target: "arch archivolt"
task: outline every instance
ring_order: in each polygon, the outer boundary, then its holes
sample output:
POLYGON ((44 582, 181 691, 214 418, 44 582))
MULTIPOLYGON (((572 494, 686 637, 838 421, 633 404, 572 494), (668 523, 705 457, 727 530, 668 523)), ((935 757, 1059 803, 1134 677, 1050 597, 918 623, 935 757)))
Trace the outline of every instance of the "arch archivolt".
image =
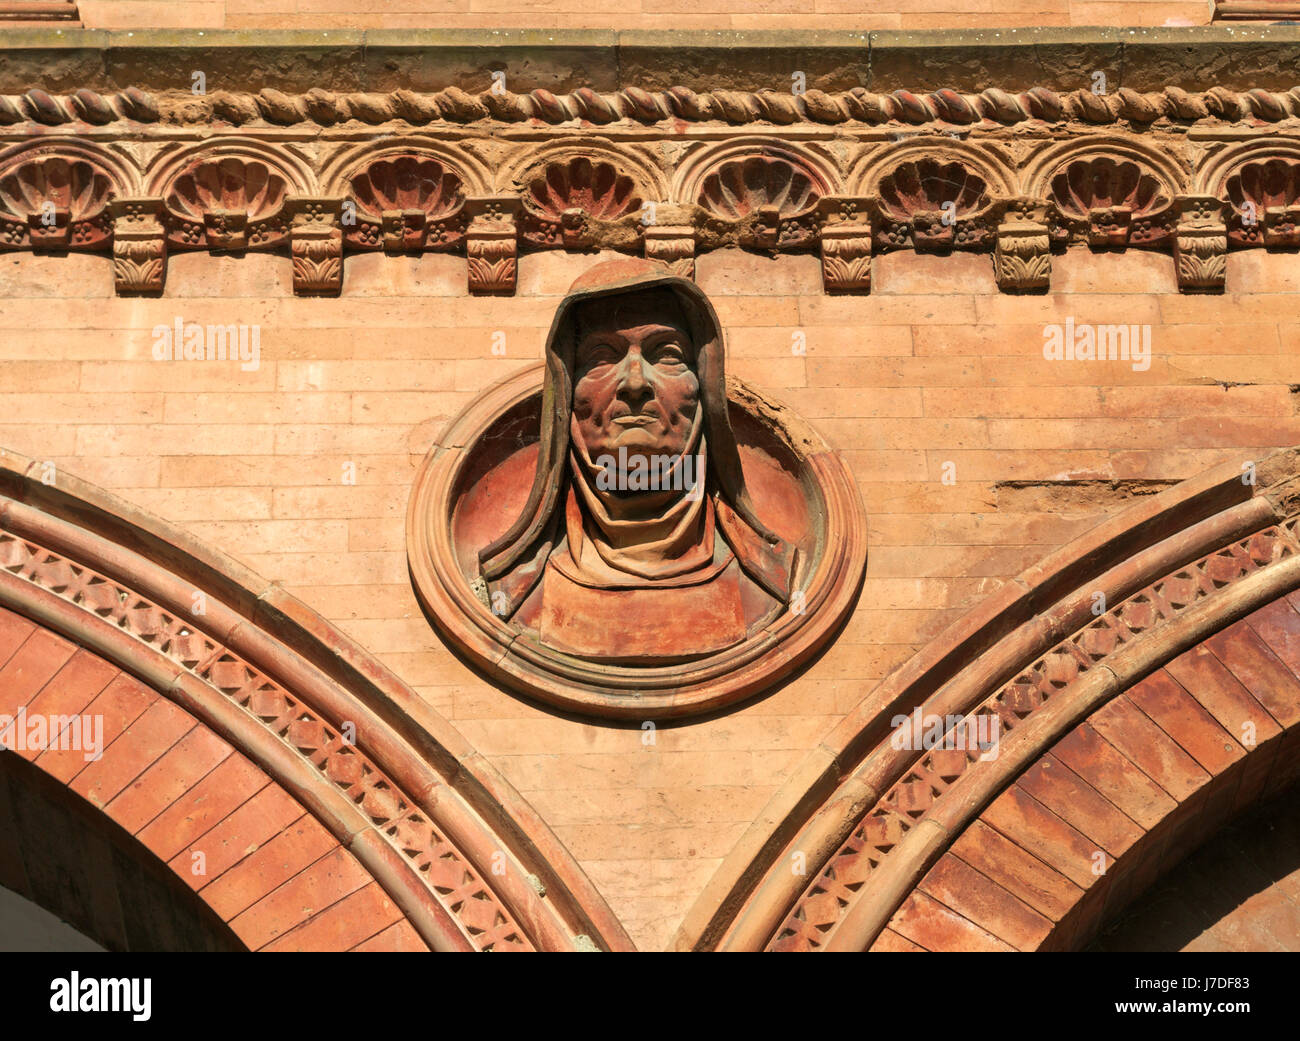
POLYGON ((1107 523, 1023 574, 893 675, 832 733, 761 816, 777 826, 754 826, 716 876, 679 932, 679 946, 723 949, 822 950, 942 946, 942 938, 994 948, 1077 946, 1157 872, 1236 811, 1297 778, 1294 755, 1278 758, 1278 748, 1294 748, 1300 716, 1300 512, 1289 488, 1300 470, 1300 456, 1289 450, 1261 462, 1262 488, 1243 485, 1239 468, 1228 466, 1186 483, 1107 523), (1012 878, 1014 864, 1036 860, 1052 865, 1056 904, 1025 902, 1029 882, 1012 878), (985 860, 1009 879, 1001 918, 976 899, 972 886, 987 885, 985 860), (1159 797, 1143 808, 1114 779, 1118 772, 1159 797), (1173 776, 1149 750, 1162 744, 1179 755, 1185 775, 1173 776), (972 745, 970 734, 997 734, 993 747, 972 745), (1035 838, 1057 817, 1067 823, 1047 839, 1035 838), (917 716, 937 739, 913 738, 917 716))
MULTIPOLYGON (((480 763, 465 763, 469 750, 449 726, 368 656, 311 611, 231 562, 199 555, 185 535, 122 513, 121 504, 74 480, 60 477, 52 489, 40 483, 36 464, 10 457, 2 477, 8 494, 0 500, 0 606, 17 620, 69 646, 78 645, 135 680, 159 705, 159 711, 200 729, 301 806, 364 876, 360 881, 383 912, 407 922, 407 945, 447 950, 522 950, 628 946, 625 935, 579 871, 503 780, 480 763)), ((178 801, 192 796, 192 786, 162 771, 157 784, 173 788, 178 801)), ((199 784, 202 774, 182 758, 175 771, 199 784)))

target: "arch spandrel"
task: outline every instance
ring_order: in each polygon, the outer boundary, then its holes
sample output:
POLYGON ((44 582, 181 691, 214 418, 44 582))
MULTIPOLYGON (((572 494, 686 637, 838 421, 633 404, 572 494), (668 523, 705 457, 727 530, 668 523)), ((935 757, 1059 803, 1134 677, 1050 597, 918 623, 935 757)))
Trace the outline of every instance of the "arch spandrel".
POLYGON ((906 949, 945 932, 994 949, 1078 946, 1102 921, 1176 860, 1240 809, 1296 780, 1293 734, 1300 710, 1300 543, 1297 539, 1296 451, 1271 455, 1247 471, 1231 463, 1183 483, 1109 520, 1018 577, 888 678, 811 753, 713 879, 677 934, 679 949, 906 949), (993 913, 971 894, 981 873, 960 853, 982 840, 1002 850, 1001 871, 1048 854, 1045 849, 1013 848, 1016 828, 1033 835, 1034 789, 1083 824, 1081 805, 1092 806, 1093 820, 1059 834, 1058 918, 1045 924, 1023 910, 1025 892, 1012 893, 1001 936, 951 909, 963 901, 975 918, 993 913), (1107 761, 1169 796, 1160 813, 1140 823, 1118 808, 1105 810, 1105 780, 1049 774, 1054 759, 1124 717, 1183 754, 1205 776, 1177 798, 1141 767, 1140 742, 1123 757, 1124 738, 1107 739, 1107 761), (991 756, 979 748, 894 747, 895 723, 917 709, 927 718, 997 721, 1000 737, 991 756), (1092 877, 1107 887, 1085 901, 1092 877))
MULTIPOLYGON (((22 640, 15 653, 34 636, 45 654, 82 654, 123 678, 119 687, 105 693, 104 712, 142 721, 105 745, 104 762, 133 753, 115 772, 96 762, 81 794, 71 764, 51 758, 52 777, 108 815, 185 880, 183 851, 150 847, 146 831, 196 794, 220 762, 243 763, 242 782, 278 794, 282 813, 295 803, 317 858, 351 887, 307 924, 282 920, 278 902, 252 913, 237 895, 207 904, 251 948, 267 947, 297 928, 300 945, 333 948, 368 942, 447 950, 544 950, 627 949, 632 943, 575 863, 528 805, 441 716, 336 628, 293 598, 176 530, 81 482, 61 475, 45 485, 39 464, 7 453, 0 463, 0 603, 22 640), (121 805, 91 784, 98 775, 135 777, 132 798, 121 805), (382 929, 344 944, 338 922, 355 931, 368 915, 391 918, 382 929)), ((40 697, 57 669, 36 689, 30 678, 0 685, 0 696, 15 709, 40 697)), ((67 700, 71 690, 60 681, 46 699, 67 700)), ((213 828, 234 828, 235 808, 213 828)))

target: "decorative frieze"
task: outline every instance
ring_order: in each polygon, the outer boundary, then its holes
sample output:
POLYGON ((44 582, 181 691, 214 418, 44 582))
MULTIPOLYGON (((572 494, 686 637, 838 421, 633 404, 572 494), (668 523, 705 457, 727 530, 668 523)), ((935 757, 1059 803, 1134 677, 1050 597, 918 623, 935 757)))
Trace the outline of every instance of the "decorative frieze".
POLYGON ((974 94, 949 90, 872 92, 859 88, 834 93, 811 88, 800 95, 775 91, 699 91, 678 85, 667 90, 649 91, 633 87, 606 94, 584 88, 563 96, 541 89, 519 94, 489 89, 473 94, 455 87, 425 93, 403 90, 381 93, 314 91, 290 95, 269 86, 257 92, 215 91, 202 97, 157 95, 134 88, 112 93, 84 89, 68 95, 52 95, 40 89, 0 97, 0 127, 32 121, 51 126, 85 122, 99 127, 121 121, 178 125, 293 126, 305 124, 329 127, 353 121, 372 126, 390 123, 463 125, 488 120, 506 124, 563 124, 579 121, 596 126, 655 123, 663 120, 743 126, 764 122, 778 125, 959 126, 1084 122, 1091 125, 1222 122, 1281 122, 1300 115, 1300 95, 1295 91, 1212 89, 1191 92, 1172 85, 1151 93, 1122 88, 1111 94, 1096 94, 1087 87, 1065 92, 1042 87, 1014 93, 993 86, 974 94))
MULTIPOLYGON (((447 252, 465 256, 472 293, 513 293, 521 244, 526 250, 616 251, 661 260, 691 278, 696 254, 722 248, 817 254, 830 292, 869 292, 873 254, 903 249, 939 254, 970 251, 990 253, 999 287, 1012 291, 1049 289, 1052 251, 1150 249, 1171 253, 1181 289, 1201 292, 1224 288, 1227 250, 1300 246, 1300 127, 1192 135, 1153 123, 1126 129, 1100 128, 1065 116, 1037 94, 1029 106, 1040 114, 1010 132, 987 91, 978 118, 961 131, 926 126, 941 113, 951 121, 960 115, 959 95, 892 93, 900 129, 854 129, 813 120, 732 130, 736 113, 709 121, 705 95, 668 91, 676 107, 695 97, 695 124, 655 126, 660 110, 647 92, 633 128, 611 107, 603 123, 557 128, 535 125, 525 137, 511 136, 506 101, 484 111, 474 130, 455 128, 457 108, 438 109, 439 128, 392 127, 359 140, 356 123, 322 127, 309 148, 262 124, 294 107, 287 95, 242 121, 178 143, 176 126, 152 127, 144 94, 125 92, 106 110, 90 92, 79 92, 72 109, 37 91, 11 104, 0 97, 0 249, 112 251, 121 291, 158 290, 167 251, 283 251, 291 256, 296 293, 340 293, 350 251, 447 252), (105 137, 119 110, 143 116, 105 137), (116 200, 133 200, 141 223, 131 221, 116 200), (328 200, 330 213, 317 219, 313 207, 328 200)), ((1187 96, 1171 90, 1160 95, 1189 121, 1236 118, 1227 95, 1187 96)), ((391 101, 392 119, 412 121, 420 94, 391 101)), ((1096 124, 1114 99, 1077 102, 1096 124)), ((845 104, 858 107, 869 95, 849 92, 845 104)), ((354 114, 366 124, 381 111, 372 107, 354 114)), ((194 104, 219 105, 217 94, 194 104)))

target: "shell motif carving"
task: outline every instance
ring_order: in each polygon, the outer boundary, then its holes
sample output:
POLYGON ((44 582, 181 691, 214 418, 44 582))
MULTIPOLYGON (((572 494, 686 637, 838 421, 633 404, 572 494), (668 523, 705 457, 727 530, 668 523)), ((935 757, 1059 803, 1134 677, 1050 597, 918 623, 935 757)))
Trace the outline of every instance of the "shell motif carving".
POLYGON ((902 163, 881 180, 879 190, 881 210, 887 219, 895 222, 892 227, 887 224, 879 238, 881 249, 896 248, 904 244, 909 229, 913 245, 919 250, 947 249, 955 246, 972 247, 984 244, 986 231, 969 220, 988 205, 985 181, 959 161, 944 162, 927 158, 902 163))
POLYGON ((706 177, 700 187, 698 203, 715 217, 728 222, 748 221, 754 225, 745 243, 765 248, 790 247, 800 245, 812 238, 812 213, 821 198, 821 190, 809 173, 790 161, 777 157, 756 155, 723 163, 706 177))
POLYGON ((0 208, 14 219, 5 222, 0 234, 12 244, 21 244, 25 237, 37 249, 95 248, 108 242, 112 228, 105 211, 114 194, 112 181, 108 175, 88 161, 53 156, 22 163, 0 179, 0 208))
POLYGON ((227 157, 198 162, 177 177, 166 197, 166 206, 173 219, 172 237, 184 246, 207 246, 212 249, 227 250, 270 245, 287 234, 287 224, 281 214, 289 186, 282 176, 260 161, 227 157))
POLYGON ((528 213, 526 236, 541 245, 582 246, 589 237, 589 221, 614 222, 642 207, 634 182, 611 164, 577 156, 565 162, 551 163, 527 184, 523 197, 528 213))
POLYGON ((417 251, 427 247, 452 245, 462 236, 463 228, 457 218, 465 202, 464 183, 459 175, 434 158, 416 155, 401 155, 375 161, 351 179, 351 193, 358 211, 356 225, 347 229, 349 242, 358 247, 378 247, 397 252, 417 251))
POLYGON ((1167 236, 1170 228, 1163 218, 1171 203, 1159 179, 1132 161, 1100 156, 1073 161, 1057 172, 1051 183, 1051 198, 1067 222, 1087 229, 1087 240, 1093 247, 1121 247, 1131 244, 1150 244, 1167 236))
POLYGON ((1229 220, 1228 238, 1233 245, 1246 246, 1262 244, 1273 247, 1294 247, 1300 244, 1300 162, 1281 158, 1246 163, 1228 178, 1225 188, 1233 211, 1229 220))

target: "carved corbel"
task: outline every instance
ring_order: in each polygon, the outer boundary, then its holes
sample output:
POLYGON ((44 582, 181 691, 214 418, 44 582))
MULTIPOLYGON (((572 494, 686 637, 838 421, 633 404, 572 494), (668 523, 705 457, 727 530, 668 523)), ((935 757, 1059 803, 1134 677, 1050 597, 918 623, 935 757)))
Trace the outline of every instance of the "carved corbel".
POLYGON ((695 276, 695 258, 696 242, 695 229, 689 225, 656 225, 647 226, 644 231, 644 248, 646 258, 666 262, 674 274, 693 280, 695 276))
POLYGON ((331 295, 340 293, 342 282, 342 233, 341 222, 343 198, 300 197, 289 200, 288 208, 291 219, 290 238, 295 293, 306 295, 331 295))
POLYGON ((997 226, 994 256, 995 275, 999 288, 1004 291, 1029 291, 1049 288, 1051 272, 1051 243, 1047 204, 1030 199, 1014 199, 1006 203, 997 226))
POLYGON ((164 287, 166 266, 166 232, 163 215, 163 200, 159 198, 122 198, 109 202, 109 213, 113 223, 112 247, 115 285, 118 293, 158 292, 164 287))
POLYGON ((866 292, 870 290, 871 274, 873 204, 868 198, 828 196, 819 202, 820 229, 819 234, 824 290, 828 292, 866 292))
POLYGON ((1183 291, 1211 291, 1224 289, 1226 274, 1227 231, 1223 213, 1225 204, 1215 196, 1182 196, 1176 199, 1177 224, 1174 245, 1174 254, 1179 287, 1183 291))
POLYGON ((470 221, 466 236, 469 292, 479 294, 510 294, 515 291, 517 275, 519 198, 515 196, 502 195, 467 200, 466 211, 470 221))

